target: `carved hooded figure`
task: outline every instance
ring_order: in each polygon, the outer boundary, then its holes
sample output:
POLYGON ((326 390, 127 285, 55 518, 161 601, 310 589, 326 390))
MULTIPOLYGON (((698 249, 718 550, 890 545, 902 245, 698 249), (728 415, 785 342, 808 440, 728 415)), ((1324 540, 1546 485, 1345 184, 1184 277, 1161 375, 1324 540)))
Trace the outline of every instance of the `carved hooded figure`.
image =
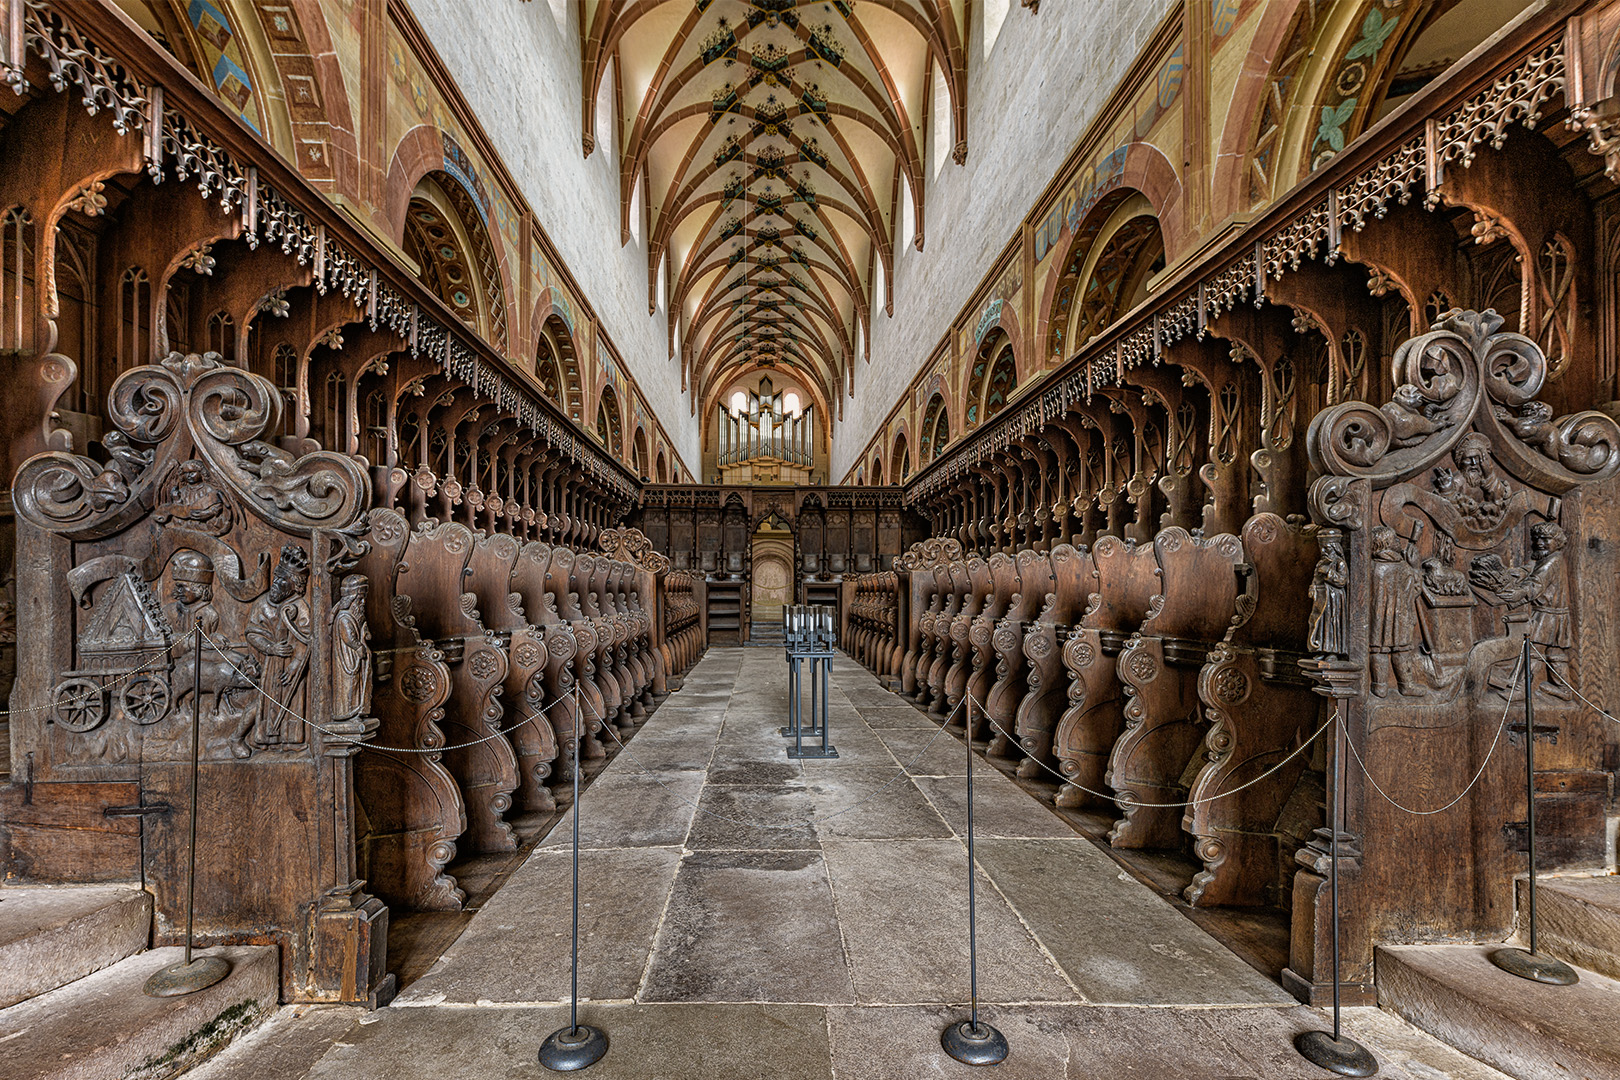
POLYGON ((372 655, 368 645, 370 635, 365 616, 365 604, 369 582, 362 574, 350 574, 343 579, 333 613, 332 633, 333 675, 333 720, 343 720, 365 715, 369 711, 372 683, 372 655))

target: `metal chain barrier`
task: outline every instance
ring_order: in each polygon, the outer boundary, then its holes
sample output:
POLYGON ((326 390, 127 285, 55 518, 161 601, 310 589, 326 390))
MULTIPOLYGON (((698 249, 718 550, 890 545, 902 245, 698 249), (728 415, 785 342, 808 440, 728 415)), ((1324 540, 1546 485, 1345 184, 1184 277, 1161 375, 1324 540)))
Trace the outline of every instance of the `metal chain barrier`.
POLYGON ((38 706, 32 706, 19 709, 0 710, 0 718, 7 718, 11 716, 58 709, 65 705, 76 706, 93 699, 136 677, 154 671, 153 665, 161 661, 167 661, 177 649, 192 641, 197 628, 184 634, 166 649, 150 658, 138 668, 123 672, 109 673, 112 681, 102 684, 95 692, 87 692, 75 698, 67 698, 38 706))
POLYGON ((1449 810, 1469 794, 1481 779, 1500 742, 1511 709, 1513 693, 1517 691, 1523 672, 1523 662, 1516 662, 1512 684, 1508 690, 1502 718, 1490 748, 1472 780, 1454 799, 1434 810, 1418 810, 1403 805, 1388 794, 1373 777, 1346 731, 1344 740, 1362 773, 1370 784, 1386 802, 1404 812, 1416 816, 1432 816, 1449 810))
MULTIPOLYGON (((1031 757, 1038 766, 1065 784, 1102 799, 1111 801, 1122 807, 1147 808, 1181 808, 1209 803, 1234 795, 1269 778, 1306 750, 1322 733, 1333 726, 1331 721, 1322 724, 1299 746, 1269 770, 1237 787, 1206 798, 1172 803, 1152 803, 1123 799, 1116 794, 1097 791, 1076 783, 1039 760, 1031 757)), ((983 703, 974 698, 988 724, 995 730, 1017 744, 1017 737, 1003 728, 990 716, 983 703)))

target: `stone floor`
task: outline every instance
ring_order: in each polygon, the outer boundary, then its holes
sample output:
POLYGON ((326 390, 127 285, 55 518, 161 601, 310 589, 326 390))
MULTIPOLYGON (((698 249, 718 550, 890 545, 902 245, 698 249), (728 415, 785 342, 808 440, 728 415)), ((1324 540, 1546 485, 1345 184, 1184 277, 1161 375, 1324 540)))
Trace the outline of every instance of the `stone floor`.
MULTIPOLYGON (((588 1075, 605 1078, 911 1078, 969 1074, 939 1050, 939 1029, 967 1013, 968 969, 965 815, 968 751, 847 658, 835 662, 829 708, 836 760, 795 762, 784 757, 785 664, 775 650, 730 648, 711 650, 582 797, 580 1016, 610 1033, 612 1050, 588 1075)), ((978 759, 973 765, 981 1000, 984 1016, 1005 1031, 1013 1050, 999 1074, 1012 1077, 1328 1078, 1293 1052, 1293 1035, 1326 1022, 1231 953, 1002 773, 978 759)), ((285 1008, 267 1025, 191 1075, 203 1080, 248 1076, 356 1080, 401 1076, 446 1079, 535 1076, 538 1042, 567 1019, 571 814, 567 816, 473 917, 435 965, 375 1015, 334 1008, 285 1008)), ((1377 1009, 1348 1010, 1346 1027, 1378 1052, 1384 1076, 1415 1080, 1500 1077, 1377 1009)))

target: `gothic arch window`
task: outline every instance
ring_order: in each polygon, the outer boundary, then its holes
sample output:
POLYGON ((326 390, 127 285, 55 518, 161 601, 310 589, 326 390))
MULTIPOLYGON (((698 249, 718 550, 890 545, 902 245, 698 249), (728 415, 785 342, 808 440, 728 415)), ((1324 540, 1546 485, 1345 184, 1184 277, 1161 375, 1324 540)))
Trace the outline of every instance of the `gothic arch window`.
POLYGON ((603 390, 598 409, 596 430, 599 440, 615 455, 622 454, 624 447, 621 414, 617 396, 612 386, 605 386, 603 390))
POLYGON ((324 381, 321 415, 326 428, 322 442, 324 448, 341 452, 344 445, 345 426, 344 422, 347 391, 346 378, 341 371, 331 371, 324 381))
POLYGON ((479 209, 460 183, 443 174, 431 174, 419 181, 407 208, 404 231, 404 251, 417 265, 419 279, 462 319, 503 352, 507 349, 507 319, 498 260, 479 209))
POLYGON ((873 485, 883 485, 883 474, 881 458, 875 455, 872 460, 869 474, 873 485))
POLYGON ((72 234, 59 223, 57 228, 56 287, 59 310, 56 322, 58 333, 55 351, 71 358, 78 364, 79 370, 74 400, 77 411, 100 414, 103 404, 103 388, 106 384, 101 359, 90 344, 97 341, 94 322, 96 313, 92 302, 91 283, 95 281, 93 265, 85 253, 94 254, 94 238, 75 229, 72 234))
POLYGON ((657 456, 654 476, 655 482, 662 484, 668 482, 668 470, 665 455, 662 449, 660 449, 657 456))
POLYGON ((925 465, 938 457, 950 439, 948 414, 943 397, 937 393, 931 400, 925 413, 919 440, 919 461, 925 465))
POLYGON ((219 353, 222 359, 228 364, 236 364, 236 344, 233 320, 229 313, 222 310, 209 315, 207 326, 207 351, 219 353))
POLYGON ((1070 352, 1080 348, 1144 299, 1150 277, 1165 267, 1164 240, 1158 220, 1148 213, 1121 222, 1101 239, 1085 277, 1087 282, 1078 295, 1068 337, 1070 352))
POLYGON ((899 483, 908 478, 911 467, 911 460, 905 434, 902 432, 896 436, 891 456, 891 469, 890 474, 892 482, 899 483))
POLYGON ((0 219, 0 348, 32 351, 37 309, 35 294, 33 268, 35 231, 31 217, 22 207, 12 207, 0 219))
POLYGON ((645 481, 649 476, 649 465, 648 446, 644 430, 638 426, 633 437, 633 455, 634 467, 637 477, 645 481))
POLYGON ((855 478, 855 486, 866 486, 866 478, 864 466, 863 467, 858 468, 855 478))
POLYGON ((980 386, 979 413, 980 422, 990 419, 1004 408, 1017 385, 1017 366, 1011 343, 1003 343, 983 376, 980 386))
POLYGON ((368 393, 365 404, 365 453, 369 461, 374 464, 386 464, 388 430, 387 423, 388 405, 386 388, 379 386, 368 393))
POLYGON ((577 422, 581 421, 580 386, 578 362, 573 340, 566 324, 561 317, 554 313, 545 319, 537 344, 535 370, 544 393, 577 422))

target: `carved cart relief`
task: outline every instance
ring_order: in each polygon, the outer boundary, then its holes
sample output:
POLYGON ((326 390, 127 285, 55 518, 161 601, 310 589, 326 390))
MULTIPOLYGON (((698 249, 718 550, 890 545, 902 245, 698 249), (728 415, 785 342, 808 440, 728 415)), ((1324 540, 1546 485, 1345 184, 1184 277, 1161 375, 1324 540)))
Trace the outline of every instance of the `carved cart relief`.
MULTIPOLYGON (((1344 531, 1342 572, 1330 556, 1313 577, 1310 636, 1317 656, 1305 665, 1324 693, 1342 697, 1352 758, 1346 765, 1347 827, 1362 856, 1349 864, 1350 982, 1370 980, 1371 945, 1412 935, 1498 940, 1512 928, 1511 878, 1523 865, 1507 823, 1524 818, 1523 782, 1508 730, 1486 766, 1500 727, 1517 719, 1526 681, 1518 660, 1525 635, 1532 642, 1537 724, 1556 728, 1560 744, 1547 750, 1544 768, 1577 772, 1603 768, 1583 732, 1592 723, 1559 683, 1566 674, 1579 683, 1581 537, 1574 535, 1583 484, 1612 477, 1620 467, 1620 429, 1608 416, 1592 411, 1555 419, 1539 397, 1550 371, 1539 346, 1524 335, 1503 332, 1496 312, 1451 311, 1393 355, 1393 399, 1379 407, 1354 401, 1325 410, 1310 425, 1311 515, 1321 525, 1344 531), (1361 765, 1390 796, 1413 808, 1439 807, 1477 782, 1448 812, 1416 818, 1397 810, 1362 781, 1361 765), (1335 594, 1339 577, 1349 579, 1344 601, 1335 594)), ((1316 844, 1300 850, 1294 912, 1314 912, 1318 939, 1326 922, 1316 844)), ((1326 966, 1311 962, 1309 935, 1296 934, 1291 978, 1321 984, 1326 966)))

